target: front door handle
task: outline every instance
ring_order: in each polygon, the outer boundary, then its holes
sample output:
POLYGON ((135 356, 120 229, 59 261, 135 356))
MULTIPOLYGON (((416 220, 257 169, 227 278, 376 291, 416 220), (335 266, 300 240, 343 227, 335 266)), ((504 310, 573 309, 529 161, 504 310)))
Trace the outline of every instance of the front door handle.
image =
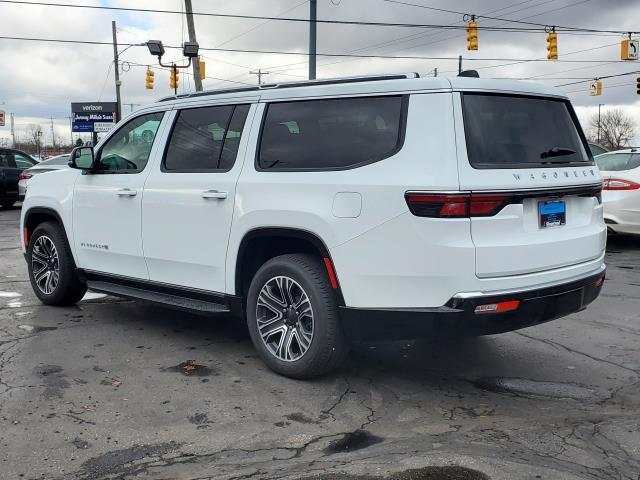
POLYGON ((220 191, 216 190, 207 190, 203 192, 202 193, 202 198, 209 199, 226 199, 227 197, 227 192, 220 191))
POLYGON ((117 195, 120 196, 124 196, 133 197, 137 195, 137 192, 138 191, 127 188, 122 188, 118 190, 117 191, 117 195))

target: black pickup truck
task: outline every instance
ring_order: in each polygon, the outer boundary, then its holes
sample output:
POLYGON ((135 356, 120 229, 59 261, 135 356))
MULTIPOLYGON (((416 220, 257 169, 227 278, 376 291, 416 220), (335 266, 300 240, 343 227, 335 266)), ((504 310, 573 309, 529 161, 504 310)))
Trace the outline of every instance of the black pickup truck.
POLYGON ((23 200, 19 195, 19 190, 18 185, 20 173, 24 170, 37 164, 37 162, 27 154, 18 150, 5 148, 0 147, 0 206, 3 208, 10 208, 16 201, 23 200))

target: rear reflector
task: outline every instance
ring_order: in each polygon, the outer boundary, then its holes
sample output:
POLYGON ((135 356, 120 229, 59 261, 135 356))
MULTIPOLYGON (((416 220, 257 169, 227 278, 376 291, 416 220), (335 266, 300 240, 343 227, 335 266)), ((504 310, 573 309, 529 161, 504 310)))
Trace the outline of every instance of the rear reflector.
POLYGON ((330 259, 326 257, 323 258, 323 259, 329 278, 331 286, 333 289, 337 289, 338 287, 337 279, 332 263, 330 259))
POLYGON ((605 279, 605 277, 603 276, 596 280, 595 285, 596 287, 600 287, 603 283, 605 279))
POLYGON ((603 190, 635 190, 640 189, 640 184, 636 183, 632 181, 614 178, 610 178, 603 181, 603 190))
POLYGON ((512 301, 507 301, 489 304, 477 306, 473 312, 477 314, 496 313, 500 313, 514 310, 519 307, 520 301, 518 300, 514 300, 512 301))
POLYGON ((28 248, 29 242, 29 236, 27 227, 24 227, 23 230, 23 240, 25 248, 28 248))

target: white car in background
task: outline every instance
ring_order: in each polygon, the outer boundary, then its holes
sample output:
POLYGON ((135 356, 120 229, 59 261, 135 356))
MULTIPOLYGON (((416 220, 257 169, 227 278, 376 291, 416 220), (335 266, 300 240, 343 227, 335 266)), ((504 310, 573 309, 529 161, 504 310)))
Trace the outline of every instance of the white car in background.
POLYGON ((22 198, 26 195, 29 179, 35 175, 55 170, 65 169, 68 168, 68 163, 70 156, 69 154, 62 154, 42 161, 30 168, 21 172, 18 183, 19 197, 22 198))
POLYGON ((640 148, 631 148, 607 153, 597 156, 595 160, 601 172, 603 179, 603 192, 604 218, 609 230, 617 233, 640 234, 640 148))

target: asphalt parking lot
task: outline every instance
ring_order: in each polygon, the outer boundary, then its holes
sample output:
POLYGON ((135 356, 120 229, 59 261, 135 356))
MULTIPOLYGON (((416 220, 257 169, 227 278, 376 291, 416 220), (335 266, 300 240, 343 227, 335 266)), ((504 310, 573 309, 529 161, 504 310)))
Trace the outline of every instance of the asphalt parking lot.
POLYGON ((91 294, 73 309, 42 306, 32 293, 18 239, 19 208, 0 211, 0 478, 5 479, 302 479, 309 478, 340 479, 640 479, 640 239, 610 238, 607 257, 608 277, 601 297, 587 310, 560 320, 514 333, 433 344, 425 341, 357 345, 344 367, 334 375, 302 383, 275 375, 258 360, 248 339, 230 319, 210 319, 140 303, 91 294))

